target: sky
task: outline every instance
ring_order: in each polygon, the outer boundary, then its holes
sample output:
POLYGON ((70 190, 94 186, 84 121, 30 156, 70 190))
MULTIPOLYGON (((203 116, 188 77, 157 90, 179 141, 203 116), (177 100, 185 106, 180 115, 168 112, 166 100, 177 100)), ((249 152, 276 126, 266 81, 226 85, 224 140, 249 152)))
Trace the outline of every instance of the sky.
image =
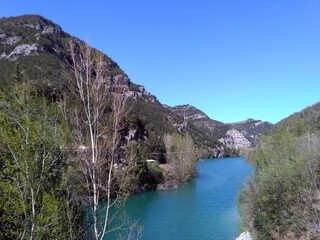
POLYGON ((320 101, 320 0, 136 0, 28 0, 0 0, 0 17, 16 16, 26 14, 38 14, 51 20, 61 26, 63 30, 87 42, 92 46, 100 50, 116 61, 134 83, 143 85, 147 90, 158 98, 161 103, 171 106, 186 104, 193 105, 207 114, 210 118, 227 123, 240 121, 251 118, 275 123, 288 116, 320 101))

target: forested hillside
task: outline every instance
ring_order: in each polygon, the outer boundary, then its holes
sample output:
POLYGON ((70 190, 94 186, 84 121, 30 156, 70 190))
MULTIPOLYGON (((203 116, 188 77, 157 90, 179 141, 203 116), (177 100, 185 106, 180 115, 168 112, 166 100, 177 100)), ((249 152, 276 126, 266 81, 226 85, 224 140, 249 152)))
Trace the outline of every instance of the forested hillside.
POLYGON ((320 239, 320 233, 320 118, 320 102, 283 120, 277 124, 266 134, 260 137, 253 154, 251 155, 250 160, 256 168, 255 175, 249 180, 246 188, 240 196, 239 201, 242 216, 246 228, 250 230, 255 239, 263 239, 267 240, 278 239, 320 239))
MULTIPOLYGON (((215 147, 213 142, 197 142, 197 146, 206 146, 203 152, 196 151, 193 138, 200 135, 189 127, 181 131, 178 126, 184 120, 164 108, 155 97, 149 93, 141 86, 134 84, 115 62, 104 54, 92 48, 82 41, 64 32, 59 26, 40 16, 34 15, 27 15, 19 17, 0 19, 0 185, 0 239, 82 239, 102 239, 107 232, 116 227, 113 222, 116 217, 110 215, 111 207, 120 207, 126 197, 132 193, 154 189, 160 184, 170 183, 165 186, 169 187, 195 177, 194 163, 197 156, 215 147), (92 216, 92 221, 86 218, 86 208, 92 216), (179 149, 173 154, 167 154, 171 149, 179 149), (164 136, 173 141, 164 143, 164 136)), ((129 224, 129 220, 121 220, 120 224, 129 224)), ((133 223, 127 228, 132 230, 133 223)))

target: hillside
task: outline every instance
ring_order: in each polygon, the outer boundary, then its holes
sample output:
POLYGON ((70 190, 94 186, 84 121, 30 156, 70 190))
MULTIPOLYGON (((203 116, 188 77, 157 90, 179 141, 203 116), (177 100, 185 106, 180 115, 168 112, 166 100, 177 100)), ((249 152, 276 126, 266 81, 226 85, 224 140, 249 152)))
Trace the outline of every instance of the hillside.
MULTIPOLYGON (((269 123, 252 120, 231 124, 225 124, 211 119, 201 111, 189 105, 179 106, 171 108, 163 105, 141 85, 133 83, 116 62, 104 54, 105 66, 109 81, 115 84, 120 82, 126 86, 132 109, 131 114, 138 117, 142 122, 149 137, 149 151, 158 153, 147 158, 156 158, 161 162, 163 157, 160 153, 164 151, 163 143, 158 139, 166 133, 190 133, 201 152, 197 157, 204 157, 208 156, 219 157, 228 155, 228 149, 239 149, 249 147, 257 136, 270 127, 269 123)), ((68 79, 64 73, 68 69, 71 56, 69 44, 71 39, 81 43, 82 41, 64 32, 60 26, 47 19, 37 15, 27 15, 18 17, 4 18, 0 19, 0 86, 5 87, 9 86, 18 78, 24 78, 43 89, 48 97, 52 99, 58 99, 64 94, 69 95, 68 79)))
MULTIPOLYGON (((57 99, 64 94, 69 94, 68 85, 69 84, 63 71, 68 70, 68 64, 70 61, 69 43, 71 39, 81 43, 82 41, 74 37, 63 31, 61 27, 49 20, 37 15, 25 15, 25 16, 6 18, 0 19, 0 86, 5 87, 9 86, 18 78, 25 78, 34 84, 43 88, 49 98, 57 99)), ((156 152, 157 154, 148 156, 148 158, 157 158, 160 162, 163 157, 160 153, 164 151, 162 140, 163 133, 184 132, 189 132, 195 140, 198 146, 205 150, 205 156, 218 156, 213 153, 218 146, 219 150, 221 144, 208 138, 191 126, 184 126, 182 118, 161 105, 155 96, 149 93, 143 86, 133 83, 117 63, 106 55, 104 55, 106 70, 109 80, 114 83, 122 82, 126 86, 127 95, 130 97, 131 115, 137 116, 142 122, 145 127, 146 133, 148 137, 148 152, 156 152)), ((220 150, 223 151, 223 145, 220 150)))
POLYGON ((220 141, 222 143, 229 149, 244 149, 252 146, 257 137, 271 128, 272 124, 268 122, 264 122, 260 120, 249 119, 245 121, 234 123, 224 123, 211 119, 204 113, 200 110, 192 106, 188 105, 182 105, 180 106, 176 106, 169 109, 180 116, 184 118, 186 124, 193 124, 201 132, 211 139, 220 141))
MULTIPOLYGON (((100 200, 105 200, 107 212, 111 206, 118 206, 128 195, 137 192, 155 189, 160 185, 170 187, 195 177, 195 159, 201 156, 212 156, 215 148, 221 145, 208 139, 192 127, 183 125, 183 119, 162 106, 160 102, 142 86, 133 83, 117 63, 104 54, 65 32, 56 24, 40 16, 34 15, 27 15, 18 17, 0 19, 0 185, 0 239, 15 239, 25 235, 35 239, 67 239, 70 235, 73 239, 92 238, 92 231, 83 227, 89 223, 83 210, 92 205, 94 218, 98 218, 100 200), (173 140, 164 145, 164 136, 173 140)), ((98 221, 91 224, 97 229, 98 221)), ((105 225, 104 231, 111 226, 105 225)))
POLYGON ((311 106, 304 109, 300 112, 295 113, 288 117, 282 120, 272 127, 267 133, 269 135, 275 135, 280 132, 280 133, 287 129, 291 132, 296 136, 300 136, 308 132, 311 133, 317 133, 320 129, 320 102, 318 102, 311 106))
POLYGON ((239 200, 241 211, 241 215, 247 228, 256 239, 320 239, 319 228, 320 224, 319 219, 320 213, 319 209, 320 203, 319 199, 320 189, 320 156, 319 152, 320 146, 320 102, 290 116, 276 124, 267 132, 259 138, 254 151, 249 159, 255 166, 257 170, 255 174, 248 182, 248 186, 241 194, 239 200))

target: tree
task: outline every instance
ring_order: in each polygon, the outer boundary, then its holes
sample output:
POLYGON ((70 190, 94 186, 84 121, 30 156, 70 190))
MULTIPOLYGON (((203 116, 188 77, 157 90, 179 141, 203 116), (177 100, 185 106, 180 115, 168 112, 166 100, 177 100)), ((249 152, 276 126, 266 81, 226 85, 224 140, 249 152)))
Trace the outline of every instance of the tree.
POLYGON ((61 136, 58 111, 53 105, 48 103, 45 98, 37 95, 37 91, 27 83, 19 83, 10 88, 5 92, 1 92, 0 101, 0 178, 0 239, 68 239, 68 230, 65 220, 65 206, 60 204, 64 201, 63 194, 62 178, 65 171, 65 159, 59 147, 61 136))
POLYGON ((172 167, 172 174, 176 182, 183 182, 195 176, 195 147, 192 138, 188 134, 184 135, 176 135, 178 134, 170 135, 166 134, 164 137, 164 143, 166 147, 166 151, 168 162, 172 167))
POLYGON ((257 169, 254 176, 248 181, 247 186, 241 194, 239 198, 241 216, 250 232, 259 239, 318 239, 320 236, 319 228, 320 224, 319 196, 318 198, 320 180, 319 176, 320 168, 319 154, 320 144, 319 137, 315 134, 302 134, 294 128, 294 132, 290 132, 283 130, 271 136, 263 136, 260 140, 251 158, 257 169))
POLYGON ((127 173, 129 172, 135 160, 134 158, 120 161, 120 155, 119 151, 121 143, 121 126, 122 120, 127 111, 126 105, 127 97, 126 92, 126 87, 120 82, 113 83, 105 62, 104 56, 100 53, 91 49, 88 45, 74 42, 70 42, 71 63, 72 75, 66 70, 67 77, 70 81, 71 91, 75 93, 76 103, 72 106, 73 110, 69 116, 69 122, 71 126, 72 132, 71 132, 73 145, 77 152, 76 158, 83 175, 83 177, 87 191, 86 204, 91 206, 93 219, 92 234, 94 239, 103 239, 108 232, 115 229, 110 229, 112 217, 109 210, 118 202, 119 198, 122 194, 121 190, 124 183, 128 177, 127 173), (101 204, 101 199, 105 200, 105 204, 101 204))

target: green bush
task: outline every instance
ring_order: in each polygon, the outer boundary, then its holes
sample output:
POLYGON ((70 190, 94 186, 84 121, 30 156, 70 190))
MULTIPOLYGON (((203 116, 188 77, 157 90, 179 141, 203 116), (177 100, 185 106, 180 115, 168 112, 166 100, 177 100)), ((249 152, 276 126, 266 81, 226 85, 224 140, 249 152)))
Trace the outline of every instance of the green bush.
POLYGON ((316 239, 320 237, 319 231, 312 226, 320 215, 319 206, 319 200, 316 196, 319 192, 319 166, 320 166, 318 149, 320 141, 316 135, 302 135, 295 128, 293 132, 283 131, 275 135, 262 137, 254 153, 250 158, 252 162, 256 167, 256 174, 248 181, 246 189, 239 196, 240 211, 246 227, 250 230, 257 239, 273 240, 271 239, 283 239, 293 234, 297 238, 308 234, 316 239), (312 144, 307 143, 311 140, 312 144))

